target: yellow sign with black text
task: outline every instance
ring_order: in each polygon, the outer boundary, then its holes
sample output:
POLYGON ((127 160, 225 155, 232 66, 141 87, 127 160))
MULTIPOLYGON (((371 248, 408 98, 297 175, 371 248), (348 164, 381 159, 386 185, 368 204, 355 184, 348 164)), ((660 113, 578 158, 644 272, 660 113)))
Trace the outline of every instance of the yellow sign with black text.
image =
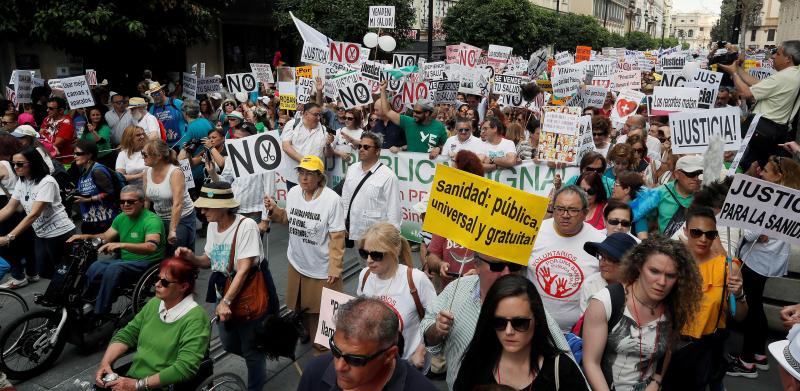
POLYGON ((286 110, 295 111, 297 108, 296 95, 290 94, 281 94, 279 97, 279 103, 280 101, 279 108, 281 110, 286 110))
POLYGON ((424 231, 442 236, 476 252, 523 265, 527 265, 535 241, 549 202, 548 198, 531 194, 491 180, 440 164, 436 168, 423 227, 424 231))

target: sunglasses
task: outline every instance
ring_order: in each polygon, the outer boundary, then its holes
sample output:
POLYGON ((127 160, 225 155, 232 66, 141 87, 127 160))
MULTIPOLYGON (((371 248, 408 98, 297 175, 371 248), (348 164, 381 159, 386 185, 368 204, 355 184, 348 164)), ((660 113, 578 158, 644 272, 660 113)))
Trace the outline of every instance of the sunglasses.
POLYGON ((467 133, 471 132, 471 129, 469 128, 461 128, 457 129, 458 132, 463 133, 467 133))
POLYGON ((523 265, 513 263, 499 262, 495 262, 489 261, 484 258, 479 256, 476 254, 474 257, 485 263, 487 263, 491 272, 499 273, 505 270, 507 267, 510 273, 514 273, 520 271, 523 267, 523 265))
POLYGON ((58 110, 58 107, 47 107, 47 111, 53 111, 58 110))
POLYGON ((585 172, 594 172, 599 174, 603 172, 603 169, 600 167, 597 168, 593 167, 586 167, 582 170, 585 172))
POLYGON ((631 226, 631 221, 627 220, 615 219, 609 219, 607 222, 608 225, 614 225, 612 226, 621 225, 627 228, 631 226))
POLYGON ((352 121, 356 119, 353 117, 345 117, 346 122, 347 121, 352 121))
POLYGON ((596 193, 595 189, 591 188, 587 188, 589 189, 583 189, 588 196, 592 196, 596 195, 596 193))
POLYGON ((359 148, 367 151, 372 148, 377 148, 379 147, 375 146, 361 144, 359 148))
POLYGON ((377 121, 377 118, 370 118, 369 121, 372 122, 377 121))
POLYGON ((643 155, 645 153, 645 149, 643 148, 634 148, 633 151, 638 154, 641 155, 643 155))
POLYGON ((77 151, 72 154, 77 157, 80 156, 85 156, 89 154, 86 152, 79 152, 77 151))
POLYGON ((120 204, 123 205, 132 205, 136 204, 139 200, 138 199, 136 200, 120 200, 120 204))
POLYGON ((603 137, 607 136, 607 133, 601 133, 597 132, 599 133, 593 133, 593 137, 603 137))
POLYGON ((497 331, 502 331, 506 330, 509 323, 510 323, 513 329, 518 332, 525 332, 530 329, 532 318, 512 318, 494 317, 492 321, 493 328, 497 331))
POLYGON ((686 177, 691 178, 695 178, 702 174, 703 172, 704 171, 700 170, 692 172, 686 172, 681 170, 686 177))
POLYGON ((29 162, 12 162, 12 165, 16 168, 20 168, 24 167, 24 166, 29 164, 29 162))
POLYGON ((333 337, 332 335, 329 339, 329 344, 332 355, 335 359, 343 359, 350 367, 362 367, 368 364, 368 363, 387 351, 394 345, 392 345, 373 354, 369 355, 365 355, 345 354, 335 345, 333 337))
POLYGON ((716 230, 703 231, 703 230, 696 228, 691 228, 693 229, 689 229, 689 233, 692 238, 697 239, 701 237, 701 236, 705 236, 707 240, 714 240, 718 235, 718 231, 716 230))
POLYGON ((160 97, 162 94, 159 92, 154 92, 150 94, 152 97, 160 97))
POLYGON ((151 156, 148 154, 149 153, 143 152, 141 153, 143 158, 147 158, 151 156))
POLYGON ((174 283, 178 283, 181 281, 170 281, 165 278, 161 278, 156 282, 160 283, 162 287, 167 288, 168 288, 170 284, 174 283))
POLYGON ((385 252, 372 251, 367 251, 363 249, 359 249, 358 252, 361 258, 365 260, 369 257, 374 261, 378 262, 382 261, 383 258, 385 254, 385 252))

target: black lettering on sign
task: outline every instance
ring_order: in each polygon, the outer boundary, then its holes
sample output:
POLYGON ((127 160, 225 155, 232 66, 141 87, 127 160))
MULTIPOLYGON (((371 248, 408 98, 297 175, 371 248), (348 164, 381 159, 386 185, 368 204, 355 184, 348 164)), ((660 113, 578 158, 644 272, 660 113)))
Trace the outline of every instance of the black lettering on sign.
POLYGON ((233 165, 234 173, 237 178, 242 176, 251 175, 256 173, 256 163, 264 171, 270 171, 275 169, 280 165, 281 159, 280 146, 277 140, 271 134, 262 134, 254 139, 250 137, 241 140, 241 151, 230 144, 226 144, 227 153, 231 158, 233 165), (251 142, 253 145, 251 149, 251 142))
POLYGON ((369 88, 364 82, 359 82, 349 86, 345 86, 338 89, 339 97, 345 108, 348 109, 372 103, 372 96, 369 88))

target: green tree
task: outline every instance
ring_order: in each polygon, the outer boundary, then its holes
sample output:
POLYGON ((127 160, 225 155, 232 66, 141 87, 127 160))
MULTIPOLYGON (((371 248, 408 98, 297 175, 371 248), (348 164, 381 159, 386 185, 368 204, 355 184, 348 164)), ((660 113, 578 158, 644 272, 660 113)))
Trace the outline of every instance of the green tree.
POLYGON ((760 22, 760 13, 763 6, 763 0, 722 0, 720 14, 720 18, 712 28, 710 36, 713 41, 732 41, 737 38, 733 36, 735 25, 734 21, 736 12, 737 1, 741 7, 742 17, 742 24, 741 28, 746 32, 757 26, 760 22))
POLYGON ((658 47, 660 42, 658 42, 654 39, 648 34, 643 32, 634 31, 629 33, 625 35, 626 43, 626 48, 634 50, 644 50, 656 48, 658 47))
POLYGON ((607 37, 606 46, 618 48, 625 47, 627 46, 627 42, 626 38, 619 34, 615 33, 612 33, 607 37))
MULTIPOLYGON (((576 46, 591 46, 595 51, 606 45, 609 40, 610 34, 595 18, 587 15, 581 15, 569 13, 560 13, 557 18, 555 39, 553 42, 555 50, 560 51, 568 50, 573 52, 576 46)), ((551 13, 550 11, 543 11, 551 13)))
POLYGON ((555 35, 548 27, 557 22, 556 18, 538 10, 527 0, 460 0, 451 7, 443 21, 443 26, 448 43, 464 42, 484 48, 491 44, 510 46, 514 48, 516 54, 520 54, 533 52, 543 45, 550 44, 555 35))

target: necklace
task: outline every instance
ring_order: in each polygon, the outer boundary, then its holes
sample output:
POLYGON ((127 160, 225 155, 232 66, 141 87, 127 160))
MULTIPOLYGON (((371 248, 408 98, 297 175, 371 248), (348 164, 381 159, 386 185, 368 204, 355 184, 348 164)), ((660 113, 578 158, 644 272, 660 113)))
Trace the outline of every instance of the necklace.
POLYGON ((652 306, 647 304, 638 298, 638 297, 635 292, 635 286, 632 286, 631 291, 634 298, 637 301, 642 305, 649 309, 650 309, 651 315, 655 315, 656 311, 656 309, 659 305, 660 304, 652 305, 652 306))
MULTIPOLYGON (((636 302, 637 300, 641 304, 646 305, 636 298, 635 291, 633 294, 635 301, 632 302, 633 306, 633 313, 638 331, 639 351, 639 359, 641 363, 645 358, 643 352, 642 323, 639 316, 638 310, 636 306, 636 302)), ((647 365, 640 371, 640 381, 643 381, 647 372, 654 361, 655 356, 658 349, 659 333, 658 325, 656 325, 656 333, 653 345, 653 349, 651 354, 647 361, 647 365)))

